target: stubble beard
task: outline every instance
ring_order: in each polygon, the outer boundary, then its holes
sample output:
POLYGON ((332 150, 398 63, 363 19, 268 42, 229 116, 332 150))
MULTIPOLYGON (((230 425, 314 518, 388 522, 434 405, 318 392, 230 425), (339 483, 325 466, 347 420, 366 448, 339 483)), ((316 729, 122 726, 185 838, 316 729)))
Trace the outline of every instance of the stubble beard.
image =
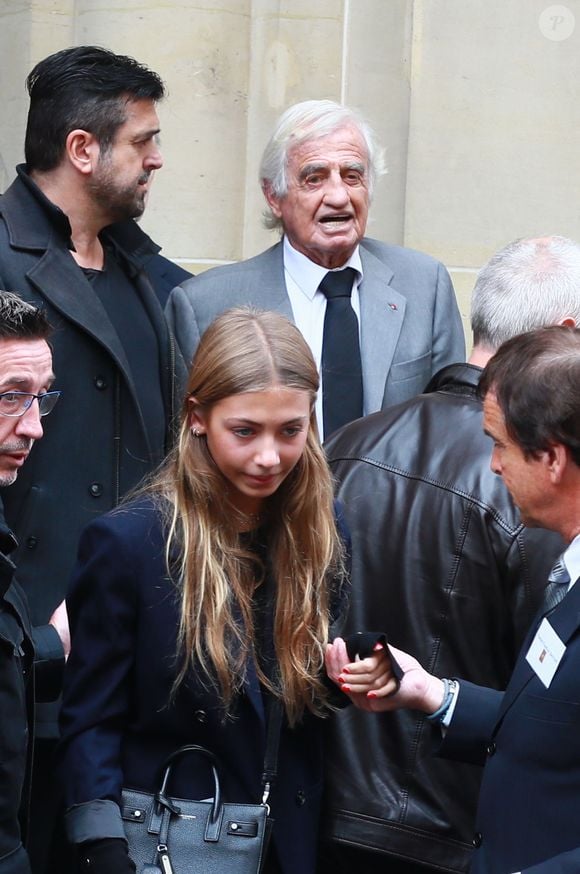
MULTIPOLYGON (((24 440, 16 443, 0 445, 0 466, 3 455, 7 455, 16 454, 24 452, 30 452, 32 445, 32 441, 28 440, 24 440)), ((0 488, 12 485, 16 480, 19 472, 19 468, 3 472, 0 469, 0 488)))
POLYGON ((144 187, 151 174, 144 172, 132 183, 121 187, 116 181, 111 167, 102 167, 99 177, 92 180, 91 188, 94 201, 110 218, 112 223, 130 219, 136 219, 142 216, 146 205, 146 197, 148 189, 144 187))
POLYGON ((14 471, 4 473, 0 472, 0 488, 2 488, 13 485, 16 480, 19 471, 15 469, 14 471))

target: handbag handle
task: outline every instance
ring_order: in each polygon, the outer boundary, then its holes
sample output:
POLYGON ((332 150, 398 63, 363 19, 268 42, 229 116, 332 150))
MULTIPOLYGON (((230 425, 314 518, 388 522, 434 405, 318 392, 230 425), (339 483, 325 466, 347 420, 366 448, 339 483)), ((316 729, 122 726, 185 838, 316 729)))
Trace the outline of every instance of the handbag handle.
POLYGON ((180 812, 170 800, 167 794, 168 785, 172 770, 179 759, 193 753, 201 755, 209 762, 212 771, 214 782, 214 792, 210 817, 211 823, 215 824, 220 814, 221 806, 221 789, 218 771, 218 761, 214 754, 209 750, 198 745, 184 745, 169 755, 163 766, 163 776, 160 789, 155 797, 158 808, 162 806, 174 813, 180 812))
MULTIPOLYGON (((195 753, 202 755, 209 761, 214 779, 214 794, 210 818, 210 822, 215 826, 220 815, 222 803, 217 758, 210 750, 198 745, 184 745, 176 750, 167 757, 163 766, 163 775, 161 787, 155 798, 158 816, 162 807, 174 814, 178 814, 179 810, 168 797, 167 790, 171 772, 173 767, 179 759, 188 754, 195 753)), ((267 805, 271 790, 276 780, 279 742, 283 715, 283 707, 280 701, 273 699, 271 703, 267 728, 264 767, 262 775, 262 804, 267 805)))

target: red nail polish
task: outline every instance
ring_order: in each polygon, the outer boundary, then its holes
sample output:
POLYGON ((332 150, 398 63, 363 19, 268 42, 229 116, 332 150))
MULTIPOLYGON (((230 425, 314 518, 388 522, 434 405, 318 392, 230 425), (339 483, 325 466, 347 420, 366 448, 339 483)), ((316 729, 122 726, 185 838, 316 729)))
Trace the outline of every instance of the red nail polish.
POLYGON ((345 677, 339 676, 338 681, 338 683, 342 685, 343 684, 346 682, 344 678, 345 677))
POLYGON ((342 684, 341 686, 341 690, 346 693, 350 692, 351 691, 351 687, 350 686, 346 684, 342 684))
POLYGON ((372 691, 369 691, 367 694, 367 698, 370 699, 375 699, 378 697, 376 692, 372 691))

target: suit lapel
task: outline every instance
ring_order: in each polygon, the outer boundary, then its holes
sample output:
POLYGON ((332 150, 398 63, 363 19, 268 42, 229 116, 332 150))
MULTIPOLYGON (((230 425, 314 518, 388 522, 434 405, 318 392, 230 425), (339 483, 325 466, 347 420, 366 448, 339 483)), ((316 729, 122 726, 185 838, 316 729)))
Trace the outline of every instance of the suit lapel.
POLYGON ((278 311, 294 323, 294 317, 289 297, 286 288, 282 241, 256 258, 253 262, 259 262, 256 266, 256 270, 252 269, 247 273, 246 296, 250 302, 263 309, 278 311))
MULTIPOLYGON (((265 714, 261 688, 257 674, 254 659, 251 655, 248 655, 246 663, 246 673, 244 685, 244 691, 258 719, 264 734, 265 714)), ((233 608, 236 621, 240 626, 243 626, 241 612, 237 606, 233 608)))
POLYGON ((65 317, 79 326, 88 334, 108 349, 134 392, 127 359, 117 334, 105 310, 97 296, 92 291, 90 284, 67 251, 55 249, 48 249, 45 254, 27 274, 31 282, 54 307, 65 317))
POLYGON ((246 693, 251 704, 259 719, 263 733, 265 726, 265 713, 262 693, 256 672, 253 660, 249 660, 247 670, 245 689, 246 693))
MULTIPOLYGON (((23 165, 17 168, 19 174, 0 201, 0 208, 9 231, 11 248, 45 252, 27 273, 29 280, 55 309, 106 348, 116 362, 132 392, 136 396, 126 356, 117 334, 101 302, 93 292, 88 281, 76 264, 66 246, 64 236, 71 233, 68 219, 52 204, 54 215, 52 221, 31 190, 27 181, 23 178, 24 170, 23 165), (59 232, 64 238, 60 244, 52 242, 59 232), (54 220, 59 227, 55 229, 54 220)), ((141 254, 160 250, 133 222, 127 223, 124 233, 122 225, 116 226, 132 244, 141 254)), ((40 191, 38 197, 46 199, 40 191)))
POLYGON ((364 277, 359 289, 361 321, 361 352, 365 406, 365 414, 381 409, 387 380, 405 316, 406 300, 391 284, 394 275, 392 270, 377 258, 361 244, 360 251, 364 277))
MULTIPOLYGON (((544 616, 540 616, 533 624, 522 647, 513 673, 503 699, 494 733, 497 731, 506 713, 536 674, 526 660, 526 655, 544 616)), ((548 621, 562 642, 567 645, 580 626, 580 581, 578 581, 553 611, 548 614, 548 621)))

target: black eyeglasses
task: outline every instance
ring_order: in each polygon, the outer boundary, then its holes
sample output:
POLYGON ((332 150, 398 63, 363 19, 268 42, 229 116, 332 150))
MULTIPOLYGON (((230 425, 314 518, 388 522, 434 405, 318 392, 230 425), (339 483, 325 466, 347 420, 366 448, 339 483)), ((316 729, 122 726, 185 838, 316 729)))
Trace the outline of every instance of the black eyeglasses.
POLYGON ((53 409, 61 395, 61 391, 51 391, 40 394, 36 394, 17 391, 0 393, 0 415, 10 417, 21 417, 29 410, 35 398, 39 405, 39 413, 41 417, 48 415, 53 409))

